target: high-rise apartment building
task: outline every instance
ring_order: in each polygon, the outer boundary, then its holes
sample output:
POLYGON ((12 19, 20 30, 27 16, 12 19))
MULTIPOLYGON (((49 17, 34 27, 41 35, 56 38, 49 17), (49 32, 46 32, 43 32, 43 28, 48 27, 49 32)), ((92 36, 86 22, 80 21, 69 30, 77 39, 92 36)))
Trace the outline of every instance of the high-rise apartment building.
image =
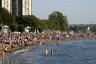
POLYGON ((1 0, 1 4, 2 8, 4 8, 10 12, 11 14, 11 0, 1 0))
POLYGON ((22 13, 24 15, 32 15, 32 0, 22 0, 23 4, 22 5, 22 10, 23 8, 22 13))
POLYGON ((2 4, 1 0, 0 1, 0 9, 2 4))
POLYGON ((19 11, 18 4, 18 0, 12 0, 12 13, 14 16, 18 16, 19 14, 18 9, 19 11))
POLYGON ((29 15, 32 15, 32 0, 0 0, 3 2, 1 3, 3 8, 4 8, 14 15, 15 16, 29 15))
POLYGON ((0 15, 1 13, 1 9, 2 5, 1 7, 2 3, 1 0, 0 1, 0 15))

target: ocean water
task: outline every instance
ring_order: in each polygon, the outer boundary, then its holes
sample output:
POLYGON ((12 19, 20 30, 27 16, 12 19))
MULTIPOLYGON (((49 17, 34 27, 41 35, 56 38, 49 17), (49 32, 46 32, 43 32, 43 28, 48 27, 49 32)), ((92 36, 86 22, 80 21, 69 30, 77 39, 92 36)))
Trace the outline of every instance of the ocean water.
MULTIPOLYGON (((13 53, 9 53, 4 59, 4 64, 96 64, 96 40, 94 39, 87 39, 85 40, 76 40, 64 41, 57 43, 59 42, 55 42, 58 44, 52 43, 44 44, 44 45, 28 47, 21 50, 16 51, 12 54, 13 53), (48 55, 46 56, 45 57, 44 52, 47 47, 48 51, 48 55), (53 52, 52 56, 51 54, 51 49, 53 52)), ((2 61, 1 57, 0 60, 2 61)))

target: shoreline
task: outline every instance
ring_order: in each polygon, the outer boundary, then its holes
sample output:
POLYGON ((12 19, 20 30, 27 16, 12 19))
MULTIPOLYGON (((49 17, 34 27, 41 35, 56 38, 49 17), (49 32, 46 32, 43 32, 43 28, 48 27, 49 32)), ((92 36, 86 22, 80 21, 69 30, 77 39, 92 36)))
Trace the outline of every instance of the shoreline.
MULTIPOLYGON (((74 40, 87 39, 94 39, 92 38, 86 38, 74 39, 75 38, 72 39, 68 38, 70 39, 60 40, 54 41, 50 41, 42 42, 40 45, 40 41, 34 42, 30 42, 25 45, 22 46, 14 45, 14 51, 12 51, 11 45, 5 53, 7 54, 8 53, 14 52, 18 50, 20 50, 26 47, 31 46, 36 46, 45 44, 50 43, 54 43, 55 42, 56 43, 62 41, 74 40)), ((2 55, 2 50, 0 50, 0 58, 2 55)))
MULTIPOLYGON (((96 34, 77 34, 79 33, 74 34, 70 34, 58 33, 60 34, 56 33, 52 32, 54 33, 36 33, 38 34, 30 33, 25 33, 21 34, 23 33, 17 34, 11 33, 11 35, 16 35, 14 36, 15 40, 12 38, 10 38, 14 40, 14 43, 13 41, 11 45, 9 40, 9 43, 7 44, 2 44, 4 45, 0 44, 0 56, 2 56, 2 51, 3 53, 5 49, 7 51, 5 53, 13 52, 17 50, 19 50, 28 46, 35 46, 45 44, 51 42, 55 42, 62 41, 71 40, 86 39, 93 39, 94 38, 95 39, 96 38, 96 34), (12 51, 12 45, 13 45, 14 51, 12 51), (21 36, 19 37, 17 39, 17 36, 21 36), (16 39, 18 41, 15 41, 16 39)), ((10 36, 10 34, 7 34, 8 35, 10 36)), ((6 37, 6 33, 5 35, 6 37)), ((2 37, 4 37, 3 35, 2 37)))

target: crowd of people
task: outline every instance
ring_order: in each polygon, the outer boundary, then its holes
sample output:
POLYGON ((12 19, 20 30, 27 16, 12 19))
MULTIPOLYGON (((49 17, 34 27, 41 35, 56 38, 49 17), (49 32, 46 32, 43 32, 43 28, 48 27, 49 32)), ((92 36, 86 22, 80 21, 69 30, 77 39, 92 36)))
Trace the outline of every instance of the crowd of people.
MULTIPOLYGON (((2 63, 4 63, 4 57, 6 56, 6 52, 8 52, 8 47, 10 50, 10 52, 14 53, 14 50, 16 50, 15 47, 16 46, 20 47, 25 46, 31 43, 31 45, 37 44, 35 45, 39 44, 42 45, 40 44, 44 44, 51 41, 52 42, 62 41, 67 40, 71 40, 76 39, 74 40, 79 39, 83 39, 96 38, 96 34, 94 33, 76 33, 70 32, 70 33, 58 31, 44 31, 42 32, 33 32, 35 33, 31 32, 22 32, 24 33, 18 32, 12 32, 4 33, 0 33, 0 54, 2 57, 2 63)), ((48 54, 48 50, 46 47, 45 52, 45 56, 49 55, 48 54)), ((55 54, 54 53, 53 49, 52 51, 51 49, 51 55, 55 54)), ((56 45, 60 43, 55 43, 56 45)))
POLYGON ((92 34, 94 33, 90 34, 78 33, 72 33, 74 34, 68 33, 57 31, 50 31, 52 32, 44 31, 46 32, 37 33, 29 32, 25 33, 27 32, 20 33, 22 32, 18 32, 4 33, 0 33, 0 45, 4 44, 11 45, 22 45, 22 46, 30 42, 33 44, 37 44, 38 43, 42 44, 43 43, 47 43, 49 41, 57 41, 66 40, 75 39, 88 38, 96 38, 96 34, 92 34))

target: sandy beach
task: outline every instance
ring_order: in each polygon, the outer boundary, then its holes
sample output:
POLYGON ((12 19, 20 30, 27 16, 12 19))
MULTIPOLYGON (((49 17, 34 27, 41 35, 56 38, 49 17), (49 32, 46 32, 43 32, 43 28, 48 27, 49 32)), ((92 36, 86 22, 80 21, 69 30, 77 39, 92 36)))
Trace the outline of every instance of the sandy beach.
POLYGON ((32 46, 45 44, 49 42, 55 42, 67 40, 83 39, 85 39, 96 38, 96 34, 91 33, 93 34, 88 34, 76 33, 72 34, 60 32, 59 33, 55 32, 48 32, 50 33, 47 32, 43 33, 45 32, 39 33, 34 33, 30 32, 28 33, 1 33, 0 36, 0 43, 1 41, 0 46, 0 55, 2 55, 2 51, 6 52, 4 53, 8 52, 12 52, 19 49, 23 48, 27 46, 32 46), (13 51, 12 49, 12 45, 14 49, 13 51))

